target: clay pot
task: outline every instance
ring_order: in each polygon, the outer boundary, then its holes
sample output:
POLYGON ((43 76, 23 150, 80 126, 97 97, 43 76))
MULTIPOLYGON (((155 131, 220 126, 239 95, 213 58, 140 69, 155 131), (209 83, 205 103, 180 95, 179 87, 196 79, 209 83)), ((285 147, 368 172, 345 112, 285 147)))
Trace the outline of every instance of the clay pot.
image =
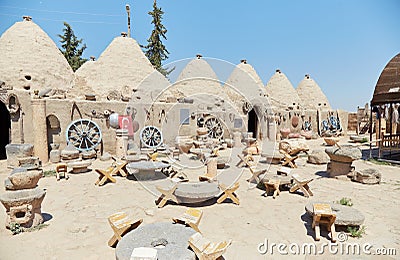
POLYGON ((208 129, 204 127, 199 127, 201 128, 197 128, 196 132, 197 130, 197 135, 201 136, 202 135, 207 135, 208 131, 208 129))
POLYGON ((290 129, 288 128, 284 128, 280 130, 280 131, 282 138, 287 138, 288 137, 290 133, 290 129))

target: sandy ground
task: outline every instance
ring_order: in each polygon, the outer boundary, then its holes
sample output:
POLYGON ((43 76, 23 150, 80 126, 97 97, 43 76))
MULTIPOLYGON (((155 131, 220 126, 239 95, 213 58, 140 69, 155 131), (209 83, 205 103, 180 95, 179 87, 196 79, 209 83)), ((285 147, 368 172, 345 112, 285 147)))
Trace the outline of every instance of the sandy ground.
MULTIPOLYGON (((247 180, 251 175, 246 168, 240 176, 241 170, 234 166, 238 160, 236 156, 232 156, 231 167, 222 174, 233 177, 239 176, 240 187, 237 192, 241 205, 236 205, 230 202, 220 204, 210 203, 201 207, 204 215, 199 227, 207 238, 214 241, 232 239, 232 244, 224 255, 224 259, 244 259, 287 258, 274 251, 261 256, 256 247, 267 239, 269 243, 284 243, 288 246, 292 243, 314 243, 313 232, 310 228, 310 219, 306 217, 304 207, 309 201, 337 201, 344 197, 352 198, 355 207, 365 215, 366 234, 361 238, 349 238, 348 243, 370 243, 375 248, 383 247, 397 249, 397 256, 380 256, 380 259, 398 259, 400 254, 399 202, 400 192, 399 167, 374 164, 370 162, 359 160, 353 163, 357 170, 374 167, 382 173, 382 183, 378 185, 365 185, 326 177, 326 165, 307 165, 305 157, 298 158, 298 172, 314 176, 314 181, 309 185, 315 196, 309 199, 299 194, 291 194, 284 190, 277 199, 263 196, 264 190, 250 187, 247 180)), ((170 222, 172 217, 181 215, 187 207, 182 205, 167 204, 164 208, 158 209, 155 203, 156 195, 148 191, 147 186, 151 189, 154 184, 146 184, 117 176, 117 183, 99 187, 94 184, 98 176, 95 171, 71 175, 70 179, 57 182, 55 177, 42 178, 39 182, 39 187, 48 191, 42 205, 42 211, 48 226, 42 230, 13 235, 5 227, 6 212, 3 206, 0 210, 0 259, 115 259, 115 249, 107 246, 107 242, 113 233, 107 221, 108 216, 119 211, 125 211, 134 219, 144 218, 143 225, 156 222, 170 222)), ((2 183, 11 171, 4 160, 0 162, 0 182, 2 183)), ((311 149, 324 149, 323 139, 307 141, 311 149)), ((346 256, 325 252, 324 258, 345 258, 354 259, 356 256, 346 256)), ((111 162, 102 162, 96 159, 91 168, 106 168, 111 162)), ((311 259, 317 257, 313 255, 295 255, 300 259, 311 259)), ((189 177, 206 171, 204 167, 191 172, 189 177)), ((316 246, 320 246, 330 241, 323 236, 316 246)), ((54 165, 45 165, 44 170, 54 169, 54 165)), ((271 166, 268 171, 275 172, 278 166, 271 166)), ((356 257, 362 259, 376 257, 363 255, 356 257)), ((258 168, 269 166, 260 162, 258 168)), ((340 142, 345 143, 347 139, 343 138, 340 142)))

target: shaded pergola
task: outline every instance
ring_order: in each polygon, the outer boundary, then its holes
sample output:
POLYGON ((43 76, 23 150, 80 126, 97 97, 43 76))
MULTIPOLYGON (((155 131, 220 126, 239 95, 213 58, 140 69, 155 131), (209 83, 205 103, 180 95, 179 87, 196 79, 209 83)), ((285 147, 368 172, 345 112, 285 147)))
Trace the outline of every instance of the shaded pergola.
MULTIPOLYGON (((390 105, 389 110, 389 133, 381 133, 381 120, 378 120, 378 127, 379 131, 378 136, 379 157, 381 157, 382 151, 387 150, 392 154, 392 151, 400 151, 400 133, 393 134, 392 127, 393 127, 392 120, 393 105, 400 103, 400 53, 399 53, 389 61, 383 70, 377 82, 371 102, 370 125, 370 141, 372 141, 372 108, 377 106, 386 105, 390 105)), ((371 144, 370 149, 371 151, 371 144)))

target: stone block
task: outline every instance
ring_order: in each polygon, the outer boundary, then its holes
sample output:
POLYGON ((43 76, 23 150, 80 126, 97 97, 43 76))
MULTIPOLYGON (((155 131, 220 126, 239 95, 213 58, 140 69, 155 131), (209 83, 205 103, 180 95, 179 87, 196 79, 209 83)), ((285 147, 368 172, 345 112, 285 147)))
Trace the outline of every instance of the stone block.
POLYGON ((6 148, 7 162, 7 167, 10 168, 18 167, 19 163, 18 158, 25 157, 29 157, 33 155, 33 145, 31 144, 9 144, 4 148, 6 148))

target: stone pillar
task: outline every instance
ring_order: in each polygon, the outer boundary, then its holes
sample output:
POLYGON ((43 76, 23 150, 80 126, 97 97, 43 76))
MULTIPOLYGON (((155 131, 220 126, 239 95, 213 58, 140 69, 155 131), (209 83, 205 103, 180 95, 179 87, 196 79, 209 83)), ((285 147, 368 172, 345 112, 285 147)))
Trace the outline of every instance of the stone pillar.
POLYGON ((240 147, 242 146, 241 139, 241 133, 239 132, 234 132, 234 136, 233 139, 234 143, 234 147, 240 147))
POLYGON ((32 121, 35 124, 33 129, 34 141, 34 153, 36 157, 37 157, 44 163, 48 162, 48 147, 47 136, 46 113, 46 100, 44 99, 35 98, 31 100, 32 110, 32 121))
POLYGON ((274 119, 270 119, 270 121, 268 123, 268 137, 270 141, 276 141, 277 139, 276 123, 275 123, 274 119))
POLYGON ((212 176, 217 176, 217 165, 218 159, 216 157, 212 157, 207 160, 207 175, 212 176))
POLYGON ((128 141, 128 130, 124 129, 117 129, 116 132, 116 157, 121 159, 121 158, 125 157, 127 149, 128 141))

